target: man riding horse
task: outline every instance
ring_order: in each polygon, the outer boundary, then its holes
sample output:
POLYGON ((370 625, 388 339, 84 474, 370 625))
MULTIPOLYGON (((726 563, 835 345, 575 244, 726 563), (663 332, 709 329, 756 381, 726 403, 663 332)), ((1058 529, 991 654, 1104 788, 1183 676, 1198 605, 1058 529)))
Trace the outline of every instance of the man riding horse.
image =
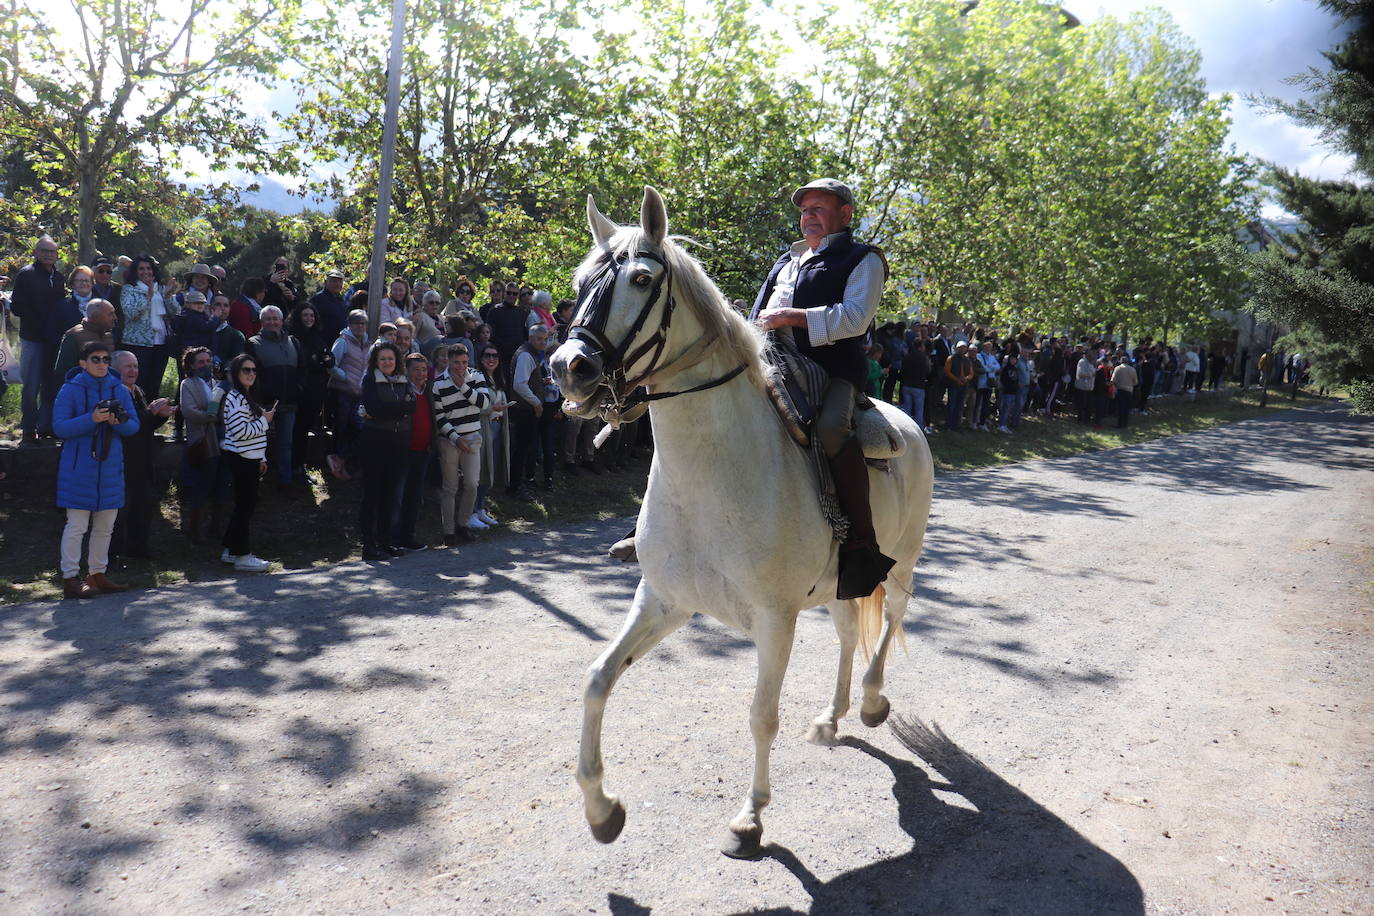
MULTIPOLYGON (((895 562, 880 551, 873 528, 867 465, 855 431, 854 412, 868 370, 863 339, 873 321, 887 275, 887 265, 878 248, 854 240, 850 227, 855 202, 851 189, 836 179, 822 177, 794 191, 792 202, 799 207, 802 236, 774 265, 758 295, 750 318, 767 331, 791 328, 799 352, 824 368, 830 379, 813 428, 829 461, 839 506, 849 522, 846 540, 840 549, 837 590, 839 600, 870 596, 895 562)), ((634 532, 611 548, 611 555, 626 561, 635 559, 634 532)))
POLYGON ((866 597, 879 585, 895 561, 880 552, 875 536, 869 499, 868 468, 855 432, 854 413, 868 370, 863 339, 874 319, 887 275, 886 264, 878 248, 854 240, 851 227, 855 199, 849 187, 834 178, 820 178, 796 190, 791 199, 800 209, 801 238, 775 263, 757 298, 750 318, 767 331, 791 328, 799 352, 824 368, 830 378, 813 429, 830 463, 840 507, 849 520, 848 535, 840 549, 837 592, 838 599, 866 597))

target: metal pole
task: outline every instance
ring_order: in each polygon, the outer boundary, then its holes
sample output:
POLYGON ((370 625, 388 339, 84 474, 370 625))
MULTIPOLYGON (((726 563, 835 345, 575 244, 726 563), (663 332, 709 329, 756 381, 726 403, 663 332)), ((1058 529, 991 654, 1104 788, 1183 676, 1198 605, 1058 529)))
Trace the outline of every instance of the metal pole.
POLYGON ((392 28, 379 181, 373 249, 368 275, 368 323, 370 339, 375 339, 380 327, 380 302, 386 280, 385 273, 394 162, 403 53, 403 40, 406 0, 393 0, 392 28))

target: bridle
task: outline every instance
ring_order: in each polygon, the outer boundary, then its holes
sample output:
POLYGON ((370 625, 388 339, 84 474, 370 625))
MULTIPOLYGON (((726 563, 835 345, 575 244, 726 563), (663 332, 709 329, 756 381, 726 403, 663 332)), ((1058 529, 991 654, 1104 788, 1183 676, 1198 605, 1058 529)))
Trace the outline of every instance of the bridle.
POLYGON ((567 339, 579 341, 601 360, 602 378, 596 390, 601 393, 596 409, 612 427, 635 420, 646 410, 649 402, 710 389, 726 383, 745 370, 744 363, 715 379, 685 390, 648 393, 645 388, 699 362, 717 336, 709 331, 666 365, 661 364, 676 304, 670 264, 656 252, 642 249, 633 252, 633 258, 651 260, 662 266, 664 271, 650 285, 643 306, 620 343, 612 343, 606 335, 618 276, 631 257, 629 252, 612 256, 583 281, 578 291, 577 308, 567 339), (662 319, 649 336, 629 351, 660 299, 664 302, 662 319), (643 371, 631 378, 627 377, 629 369, 647 355, 650 359, 643 371))

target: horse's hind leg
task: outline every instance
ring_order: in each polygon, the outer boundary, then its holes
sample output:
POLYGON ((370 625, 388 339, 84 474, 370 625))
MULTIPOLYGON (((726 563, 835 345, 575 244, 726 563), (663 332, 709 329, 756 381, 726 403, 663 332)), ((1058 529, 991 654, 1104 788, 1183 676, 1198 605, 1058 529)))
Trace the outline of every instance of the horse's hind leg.
MULTIPOLYGON (((888 588, 883 603, 883 613, 884 621, 881 636, 863 679, 863 700, 860 712, 861 721, 868 727, 875 727, 883 723, 890 713, 890 703, 882 693, 885 665, 893 639, 899 635, 906 609, 907 591, 903 588, 888 588)), ((911 571, 906 572, 906 582, 911 582, 911 571)), ((888 581, 893 582, 890 575, 888 581)))
POLYGON ((815 744, 826 746, 837 744, 837 724, 849 709, 854 656, 858 640, 856 606, 853 601, 833 601, 827 606, 840 643, 839 661, 835 690, 831 703, 811 724, 806 733, 807 740, 815 744))
POLYGON ((754 633, 758 656, 758 670, 756 688, 750 712, 750 724, 755 746, 755 763, 751 790, 741 810, 731 822, 722 852, 734 858, 751 858, 761 854, 761 812, 771 799, 769 760, 772 743, 778 731, 778 710, 781 688, 790 657, 795 627, 795 616, 771 616, 765 611, 760 611, 754 633))
POLYGON ((594 837, 602 843, 610 843, 616 839, 624 825, 625 811, 618 798, 603 791, 604 765, 601 754, 601 731, 606 701, 619 676, 634 661, 649 651, 663 638, 683 625, 692 614, 669 608, 655 596, 647 584, 641 579, 627 620, 617 638, 588 669, 584 692, 584 713, 576 779, 583 792, 585 814, 594 837))

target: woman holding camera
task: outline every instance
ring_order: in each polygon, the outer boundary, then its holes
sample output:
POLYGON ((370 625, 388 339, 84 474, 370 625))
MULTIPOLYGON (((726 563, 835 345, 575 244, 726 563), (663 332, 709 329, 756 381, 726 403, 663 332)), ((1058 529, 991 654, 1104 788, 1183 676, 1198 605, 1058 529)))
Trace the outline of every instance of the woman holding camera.
POLYGON ((61 542, 61 570, 65 598, 89 598, 101 593, 125 591, 127 587, 106 578, 109 545, 118 510, 125 504, 122 439, 135 433, 140 428, 129 391, 110 374, 111 351, 105 342, 90 341, 82 346, 78 366, 69 371, 53 406, 53 431, 63 442, 58 464, 57 505, 66 509, 67 519, 61 542), (82 541, 89 527, 91 533, 87 555, 88 577, 79 577, 82 541))
POLYGON ((267 432, 275 413, 275 407, 265 410, 258 404, 251 391, 257 380, 258 364, 255 357, 243 353, 231 361, 226 372, 225 387, 220 410, 223 420, 222 460, 227 461, 233 485, 234 503, 229 522, 223 537, 222 561, 233 565, 238 571, 261 572, 268 568, 269 563, 252 554, 248 529, 256 505, 260 480, 266 473, 267 432))

